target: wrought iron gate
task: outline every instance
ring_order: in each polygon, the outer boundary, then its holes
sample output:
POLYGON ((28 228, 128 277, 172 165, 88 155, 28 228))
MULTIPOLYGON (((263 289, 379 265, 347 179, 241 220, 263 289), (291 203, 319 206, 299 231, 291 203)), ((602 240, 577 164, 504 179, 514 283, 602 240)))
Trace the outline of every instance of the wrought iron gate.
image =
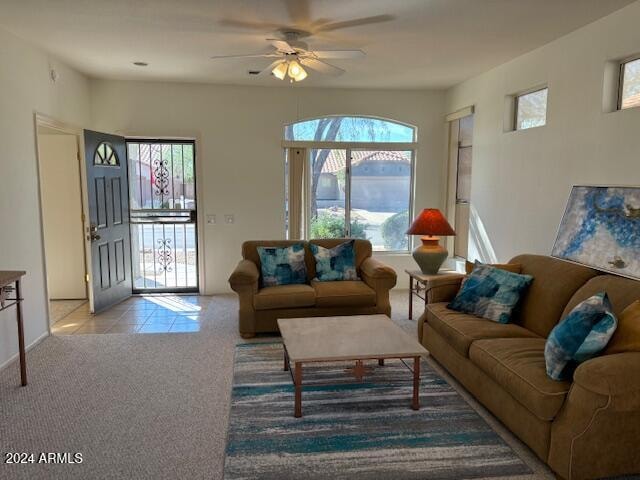
POLYGON ((130 219, 131 227, 133 292, 198 292, 197 208, 195 180, 195 145, 193 141, 179 140, 160 140, 136 139, 127 141, 129 164, 130 219))

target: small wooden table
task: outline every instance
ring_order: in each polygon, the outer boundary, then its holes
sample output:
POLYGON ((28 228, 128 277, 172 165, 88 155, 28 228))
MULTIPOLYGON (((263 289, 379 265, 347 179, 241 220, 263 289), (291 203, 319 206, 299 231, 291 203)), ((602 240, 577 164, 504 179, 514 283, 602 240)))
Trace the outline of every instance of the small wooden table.
POLYGON ((452 270, 441 270, 436 274, 425 274, 418 270, 407 270, 404 271, 409 275, 409 312, 408 317, 411 321, 413 317, 413 295, 424 300, 425 306, 430 302, 429 294, 436 284, 439 286, 445 285, 448 279, 453 283, 465 275, 452 270))
POLYGON ((355 367, 352 371, 357 380, 362 379, 366 371, 363 360, 378 360, 378 365, 383 366, 386 359, 413 359, 413 368, 407 367, 413 374, 413 388, 412 409, 419 410, 420 357, 429 353, 418 341, 384 315, 359 315, 355 316, 278 319, 278 325, 283 339, 284 349, 284 371, 290 371, 295 389, 294 417, 302 417, 303 364, 312 363, 327 363, 343 361, 355 361, 355 367))
POLYGON ((22 387, 27 385, 26 359, 25 351, 24 332, 22 312, 21 304, 23 300, 21 294, 21 278, 27 273, 23 271, 0 271, 0 312, 16 305, 18 336, 21 383, 22 387))

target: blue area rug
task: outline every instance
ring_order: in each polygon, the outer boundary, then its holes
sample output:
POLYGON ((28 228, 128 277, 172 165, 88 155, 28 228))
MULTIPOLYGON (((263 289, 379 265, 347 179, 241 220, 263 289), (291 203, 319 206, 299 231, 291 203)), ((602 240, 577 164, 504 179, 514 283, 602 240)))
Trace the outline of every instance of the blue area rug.
POLYGON ((294 396, 290 373, 283 371, 283 349, 280 343, 255 343, 237 345, 229 433, 225 465, 225 480, 252 479, 276 480, 295 479, 340 479, 363 480, 496 478, 506 476, 515 477, 534 473, 445 380, 433 371, 423 359, 420 393, 421 407, 419 411, 411 411, 412 375, 399 360, 389 360, 382 368, 374 361, 368 364, 373 370, 359 383, 344 370, 352 364, 321 364, 316 367, 305 367, 302 398, 303 418, 293 418, 294 396), (332 382, 338 383, 332 386, 320 385, 332 382))

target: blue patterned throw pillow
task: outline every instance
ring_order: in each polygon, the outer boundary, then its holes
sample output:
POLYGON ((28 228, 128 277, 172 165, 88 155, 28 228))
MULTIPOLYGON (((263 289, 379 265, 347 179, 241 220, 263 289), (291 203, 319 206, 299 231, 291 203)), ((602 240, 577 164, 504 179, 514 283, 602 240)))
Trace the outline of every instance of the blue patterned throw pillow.
POLYGON ((257 247, 261 263, 261 271, 262 287, 292 284, 305 284, 307 281, 307 274, 305 260, 305 252, 304 245, 302 243, 284 247, 257 247))
POLYGON ((617 321, 606 293, 601 292, 585 300, 576 306, 551 332, 545 345, 545 356, 546 370, 549 377, 555 380, 561 380, 570 379, 578 364, 592 358, 605 348, 617 327, 617 321))
POLYGON ((355 261, 356 259, 354 245, 356 240, 350 240, 330 249, 311 243, 310 246, 316 262, 316 280, 321 281, 358 280, 358 278, 355 261))
POLYGON ((494 267, 476 262, 475 268, 465 280, 454 300, 446 306, 450 309, 474 315, 501 323, 509 323, 514 309, 518 303, 522 295, 533 279, 533 276, 513 273, 494 267))

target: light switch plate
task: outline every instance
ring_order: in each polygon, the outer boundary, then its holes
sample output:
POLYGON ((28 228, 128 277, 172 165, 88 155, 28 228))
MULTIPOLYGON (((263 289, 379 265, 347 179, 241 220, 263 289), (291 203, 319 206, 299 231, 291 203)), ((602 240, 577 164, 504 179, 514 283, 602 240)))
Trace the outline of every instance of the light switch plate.
POLYGON ((207 224, 211 224, 212 225, 216 224, 216 215, 214 214, 210 214, 212 215, 207 215, 206 218, 207 224))
POLYGON ((224 217, 225 223, 228 224, 233 224, 235 220, 233 214, 225 214, 224 217))

